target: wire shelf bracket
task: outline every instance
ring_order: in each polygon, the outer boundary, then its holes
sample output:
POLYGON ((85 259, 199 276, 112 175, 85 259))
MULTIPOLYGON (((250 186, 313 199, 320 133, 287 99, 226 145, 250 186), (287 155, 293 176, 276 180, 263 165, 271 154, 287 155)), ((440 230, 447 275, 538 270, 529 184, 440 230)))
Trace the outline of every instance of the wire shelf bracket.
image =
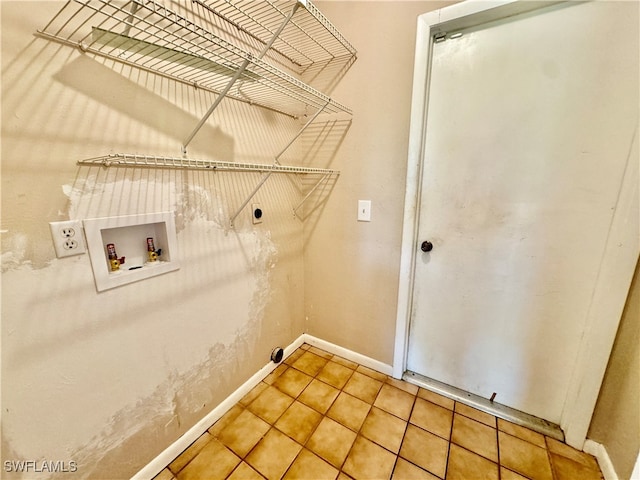
POLYGON ((318 181, 309 191, 298 204, 297 206, 293 208, 293 214, 295 218, 297 215, 297 211, 307 200, 322 184, 326 182, 331 178, 332 174, 324 174, 318 181))
MULTIPOLYGON (((183 143, 182 150, 183 154, 186 155, 188 145, 213 113, 237 80, 238 80, 252 60, 250 54, 243 62, 224 89, 216 99, 209 109, 183 143)), ((284 29, 287 24, 291 19, 300 5, 300 3, 296 2, 288 15, 284 20, 276 32, 274 33, 269 41, 264 47, 256 59, 261 60, 284 29)))
MULTIPOLYGON (((291 140, 276 156, 274 162, 274 166, 280 166, 279 159, 306 129, 322 112, 326 106, 326 104, 316 111, 316 112, 305 124, 291 140)), ((267 172, 254 189, 245 200, 230 219, 230 224, 233 228, 233 223, 237 217, 250 201, 257 193, 270 176, 272 172, 267 172)))

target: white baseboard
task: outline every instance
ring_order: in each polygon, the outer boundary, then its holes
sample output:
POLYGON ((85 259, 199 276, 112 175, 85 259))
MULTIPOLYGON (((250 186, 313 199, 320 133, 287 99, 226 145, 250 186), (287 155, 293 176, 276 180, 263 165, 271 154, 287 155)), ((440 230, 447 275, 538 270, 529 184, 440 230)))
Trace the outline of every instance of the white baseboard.
MULTIPOLYGON (((131 480, 150 480, 159 473, 212 426, 218 420, 276 368, 277 364, 269 362, 196 424, 133 476, 131 480)), ((283 360, 305 343, 316 347, 387 375, 392 375, 392 366, 307 334, 303 334, 284 349, 283 360)))
POLYGON ((344 358, 387 375, 391 375, 393 370, 392 366, 337 345, 318 338, 308 334, 302 334, 304 342, 333 354, 344 358))
MULTIPOLYGON (((150 480, 159 473, 212 426, 218 420, 276 368, 277 364, 269 362, 217 406, 208 414, 186 432, 173 443, 133 476, 131 480, 150 480)), ((284 350, 283 360, 290 355, 304 343, 304 335, 301 335, 288 346, 284 350)))
MULTIPOLYGON (((132 480, 151 480, 203 434, 218 420, 276 368, 277 364, 269 362, 197 423, 132 477, 132 480)), ((392 375, 393 370, 392 366, 308 334, 303 334, 284 349, 284 360, 305 343, 387 375, 392 375)), ((596 458, 605 480, 620 480, 617 474, 606 449, 603 445, 587 438, 584 444, 583 451, 592 455, 596 458)))
POLYGON ((619 480, 619 479, 605 446, 592 440, 588 439, 584 442, 583 451, 594 456, 596 459, 601 470, 605 480, 619 480))

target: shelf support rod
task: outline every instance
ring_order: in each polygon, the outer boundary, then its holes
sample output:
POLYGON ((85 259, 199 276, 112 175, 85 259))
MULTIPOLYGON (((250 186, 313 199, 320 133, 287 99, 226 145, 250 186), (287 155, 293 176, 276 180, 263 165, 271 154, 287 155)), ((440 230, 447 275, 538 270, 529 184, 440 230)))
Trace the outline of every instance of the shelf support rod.
POLYGON ((279 164, 279 159, 286 151, 300 136, 306 129, 324 110, 329 103, 331 99, 328 99, 323 106, 316 111, 312 116, 298 132, 280 152, 276 155, 275 159, 275 163, 279 164))
MULTIPOLYGON (((324 109, 329 102, 328 100, 322 107, 318 109, 286 146, 278 154, 275 158, 274 163, 276 165, 280 165, 279 159, 294 142, 302 133, 317 117, 324 109)), ((230 219, 230 224, 232 228, 235 219, 251 200, 270 176, 274 172, 267 172, 263 177, 258 184, 230 219)))
POLYGON ((304 203, 315 191, 324 181, 329 179, 331 175, 332 174, 326 174, 321 177, 321 178, 316 184, 305 196, 293 210, 293 214, 295 218, 296 212, 304 203))
MULTIPOLYGON (((249 56, 242 64, 209 109, 184 142, 182 148, 182 153, 186 155, 188 146, 198 132, 221 102, 237 80, 238 80, 252 60, 252 57, 249 53, 249 56)), ((263 48, 257 57, 257 59, 261 59, 268 51, 289 22, 293 17, 300 4, 296 2, 288 15, 274 34, 270 40, 263 48)))
POLYGON ((136 18, 135 15, 139 8, 140 8, 140 4, 136 2, 131 3, 131 8, 130 13, 128 17, 125 21, 126 26, 122 34, 128 36, 133 25, 134 19, 136 18))
POLYGON ((247 58, 238 69, 226 86, 220 93, 214 102, 206 113, 186 139, 183 144, 182 149, 182 153, 186 156, 188 145, 199 131, 232 87, 235 82, 242 74, 250 62, 251 58, 247 58))

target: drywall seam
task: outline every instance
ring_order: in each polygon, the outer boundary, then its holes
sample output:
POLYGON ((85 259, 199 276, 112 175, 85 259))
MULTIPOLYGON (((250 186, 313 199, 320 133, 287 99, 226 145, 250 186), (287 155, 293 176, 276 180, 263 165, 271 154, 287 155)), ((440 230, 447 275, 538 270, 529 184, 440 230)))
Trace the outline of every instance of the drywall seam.
POLYGON ((584 442, 583 451, 595 457, 601 470, 605 480, 619 480, 619 477, 616 472, 614 466, 604 445, 589 439, 584 442))
MULTIPOLYGON (((191 428, 177 440, 133 476, 131 480, 150 480, 163 470, 170 463, 203 434, 232 407, 237 403, 276 368, 277 364, 270 362, 257 372, 191 428)), ((287 346, 284 351, 284 357, 285 359, 304 343, 303 334, 287 346)))

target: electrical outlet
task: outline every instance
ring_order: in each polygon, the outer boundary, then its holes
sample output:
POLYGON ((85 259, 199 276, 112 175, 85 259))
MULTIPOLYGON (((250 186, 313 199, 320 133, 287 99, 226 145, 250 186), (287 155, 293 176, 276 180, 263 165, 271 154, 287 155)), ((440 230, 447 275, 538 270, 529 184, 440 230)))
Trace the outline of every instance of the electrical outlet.
POLYGON ((257 224, 262 223, 263 211, 259 203, 255 203, 251 205, 252 214, 252 218, 253 224, 257 224))
POLYGON ((70 220, 72 221, 50 222, 49 224, 56 254, 58 258, 77 255, 85 253, 86 249, 82 231, 82 223, 78 220, 70 220))

